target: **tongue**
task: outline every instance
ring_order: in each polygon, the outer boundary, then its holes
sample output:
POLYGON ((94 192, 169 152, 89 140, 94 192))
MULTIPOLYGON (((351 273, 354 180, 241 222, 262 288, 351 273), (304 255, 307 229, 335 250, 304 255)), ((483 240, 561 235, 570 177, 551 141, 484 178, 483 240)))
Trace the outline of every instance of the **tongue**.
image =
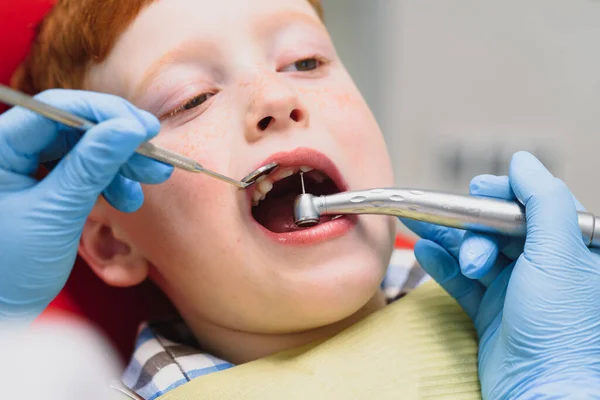
POLYGON ((264 200, 260 202, 259 206, 253 208, 253 213, 254 217, 258 222, 269 230, 276 233, 284 233, 291 232, 302 229, 295 225, 293 215, 293 205, 298 193, 290 193, 277 196, 269 196, 264 200))

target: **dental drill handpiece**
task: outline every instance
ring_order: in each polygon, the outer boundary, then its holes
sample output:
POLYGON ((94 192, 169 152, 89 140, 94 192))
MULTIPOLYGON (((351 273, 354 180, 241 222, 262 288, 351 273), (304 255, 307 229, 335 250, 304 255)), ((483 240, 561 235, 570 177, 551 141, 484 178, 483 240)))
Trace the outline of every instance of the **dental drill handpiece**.
MULTIPOLYGON (((464 195, 458 195, 440 192, 397 188, 382 188, 369 190, 344 192, 325 196, 314 196, 310 194, 302 194, 296 199, 294 213, 295 223, 299 226, 312 226, 318 224, 321 215, 368 214, 388 215, 417 220, 449 227, 485 233, 501 234, 509 236, 526 237, 526 221, 524 208, 517 202, 464 195)), ((600 248, 600 218, 588 212, 578 212, 579 224, 585 244, 591 248, 600 248)))

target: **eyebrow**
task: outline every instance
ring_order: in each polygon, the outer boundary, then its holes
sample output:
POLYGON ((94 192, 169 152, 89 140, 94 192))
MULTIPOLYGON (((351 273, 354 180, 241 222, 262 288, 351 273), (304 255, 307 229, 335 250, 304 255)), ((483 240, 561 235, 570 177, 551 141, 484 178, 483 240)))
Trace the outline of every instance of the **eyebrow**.
MULTIPOLYGON (((183 42, 174 49, 161 56, 157 61, 153 63, 145 74, 140 84, 134 89, 132 97, 135 99, 148 89, 152 82, 166 69, 170 66, 189 58, 193 54, 194 59, 198 59, 212 55, 218 54, 218 50, 214 43, 195 38, 191 38, 183 42)), ((319 19, 303 13, 295 11, 285 11, 266 15, 260 18, 254 29, 255 34, 259 37, 266 37, 284 29, 289 26, 299 23, 307 24, 326 32, 324 27, 319 19)))

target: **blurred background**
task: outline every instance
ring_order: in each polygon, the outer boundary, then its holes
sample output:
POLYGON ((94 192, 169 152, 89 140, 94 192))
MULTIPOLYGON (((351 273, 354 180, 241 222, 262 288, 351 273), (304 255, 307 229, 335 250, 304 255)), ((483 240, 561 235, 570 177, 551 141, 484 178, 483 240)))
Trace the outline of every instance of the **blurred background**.
POLYGON ((327 23, 342 59, 371 107, 383 130, 393 161, 397 185, 466 192, 471 178, 481 173, 506 174, 511 155, 517 150, 527 150, 537 155, 554 173, 565 181, 576 195, 588 208, 597 212, 600 208, 600 186, 596 175, 600 163, 600 0, 505 0, 499 1, 463 0, 324 0, 327 23))

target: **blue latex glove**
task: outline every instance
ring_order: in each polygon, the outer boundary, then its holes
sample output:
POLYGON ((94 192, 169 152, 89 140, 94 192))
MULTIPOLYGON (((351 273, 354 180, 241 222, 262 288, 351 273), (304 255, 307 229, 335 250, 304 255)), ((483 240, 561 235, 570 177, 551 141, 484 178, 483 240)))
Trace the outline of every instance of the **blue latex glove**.
POLYGON ((137 211, 143 201, 143 193, 139 182, 153 184, 165 181, 172 174, 172 167, 133 153, 137 147, 157 134, 160 128, 159 121, 149 113, 137 109, 125 100, 114 96, 83 91, 51 90, 38 95, 38 99, 100 124, 83 134, 21 108, 13 108, 0 116, 0 320, 27 320, 36 317, 62 289, 73 266, 83 226, 99 195, 103 194, 110 204, 125 212, 137 211), (32 177, 40 162, 57 164, 51 173, 39 183, 32 177))
POLYGON ((483 176, 475 178, 471 185, 471 194, 506 199, 516 199, 525 205, 528 223, 526 240, 470 233, 411 221, 403 222, 425 239, 416 243, 415 254, 422 267, 451 294, 472 318, 479 337, 479 371, 484 399, 600 398, 600 257, 585 246, 577 221, 576 208, 581 207, 561 181, 553 177, 536 158, 527 153, 518 153, 512 158, 509 177, 483 176))

